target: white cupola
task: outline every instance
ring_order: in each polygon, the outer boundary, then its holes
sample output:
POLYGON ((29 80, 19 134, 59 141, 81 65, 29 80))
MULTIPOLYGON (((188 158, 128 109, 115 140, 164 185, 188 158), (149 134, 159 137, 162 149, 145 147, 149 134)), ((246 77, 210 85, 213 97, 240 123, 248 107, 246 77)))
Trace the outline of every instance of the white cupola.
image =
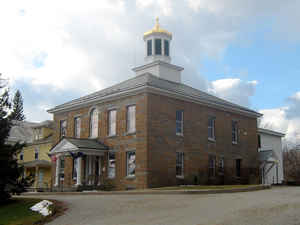
POLYGON ((146 52, 145 61, 146 63, 150 63, 157 60, 163 61, 169 63, 171 62, 170 51, 170 43, 172 39, 172 34, 169 32, 161 28, 159 23, 159 19, 157 17, 156 19, 156 23, 154 27, 154 28, 149 31, 144 33, 145 48, 146 52))
POLYGON ((181 72, 184 68, 170 64, 171 60, 170 53, 170 43, 172 39, 172 34, 166 30, 162 29, 160 26, 158 17, 156 19, 156 23, 153 29, 149 31, 144 33, 143 39, 145 43, 145 54, 146 52, 145 61, 145 65, 140 66, 132 69, 135 73, 136 71, 136 75, 140 75, 146 73, 150 73, 158 77, 175 82, 180 83, 181 81, 181 72))

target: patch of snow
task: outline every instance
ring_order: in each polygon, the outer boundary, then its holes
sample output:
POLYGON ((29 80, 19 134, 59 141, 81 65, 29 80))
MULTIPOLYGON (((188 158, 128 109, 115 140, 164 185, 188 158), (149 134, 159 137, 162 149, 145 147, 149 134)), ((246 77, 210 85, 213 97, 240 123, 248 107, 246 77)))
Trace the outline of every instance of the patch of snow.
POLYGON ((44 200, 36 204, 30 208, 33 212, 34 211, 38 212, 44 216, 48 216, 48 215, 52 214, 52 212, 49 208, 49 206, 53 204, 53 203, 47 200, 44 200))

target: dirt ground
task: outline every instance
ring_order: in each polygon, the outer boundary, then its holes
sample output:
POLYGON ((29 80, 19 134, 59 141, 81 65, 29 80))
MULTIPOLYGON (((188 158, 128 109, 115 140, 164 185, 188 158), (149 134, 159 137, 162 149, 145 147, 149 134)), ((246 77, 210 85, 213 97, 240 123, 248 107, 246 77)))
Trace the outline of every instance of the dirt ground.
MULTIPOLYGON (((300 187, 277 187, 267 190, 249 192, 226 194, 192 195, 90 195, 65 195, 43 196, 42 198, 62 200, 66 202, 69 208, 65 215, 57 218, 49 224, 64 225, 170 225, 255 225, 300 225, 300 187)), ((40 198, 42 196, 35 196, 40 198)))

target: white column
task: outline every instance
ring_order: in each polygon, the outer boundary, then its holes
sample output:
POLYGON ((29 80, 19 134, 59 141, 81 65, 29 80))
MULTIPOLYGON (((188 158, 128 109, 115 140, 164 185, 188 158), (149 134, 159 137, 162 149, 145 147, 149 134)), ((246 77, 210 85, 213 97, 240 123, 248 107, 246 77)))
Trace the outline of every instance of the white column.
POLYGON ((55 186, 58 186, 59 184, 59 177, 60 163, 60 157, 59 156, 55 156, 57 157, 56 162, 56 171, 55 182, 55 186))
POLYGON ((82 184, 81 181, 81 171, 82 163, 82 159, 83 158, 79 157, 75 160, 77 160, 77 181, 76 185, 79 186, 82 184))

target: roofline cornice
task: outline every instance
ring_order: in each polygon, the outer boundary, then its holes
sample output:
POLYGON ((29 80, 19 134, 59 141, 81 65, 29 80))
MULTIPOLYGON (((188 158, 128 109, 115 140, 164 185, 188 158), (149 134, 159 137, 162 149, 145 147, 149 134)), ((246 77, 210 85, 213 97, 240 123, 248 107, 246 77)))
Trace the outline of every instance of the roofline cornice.
POLYGON ((285 135, 286 134, 275 131, 267 129, 262 128, 258 128, 258 133, 264 134, 268 134, 270 135, 284 137, 285 135))
POLYGON ((200 99, 195 96, 183 94, 179 92, 171 91, 151 86, 142 85, 120 92, 118 92, 107 96, 103 96, 98 98, 94 98, 94 99, 90 101, 86 101, 59 109, 52 109, 47 111, 50 113, 61 113, 76 109, 93 105, 96 101, 99 104, 114 100, 121 99, 127 97, 136 95, 142 93, 148 93, 161 94, 173 98, 191 102, 211 107, 228 112, 238 113, 239 114, 244 115, 255 118, 261 117, 263 114, 253 111, 247 111, 245 110, 223 105, 209 101, 205 101, 204 99, 200 99))

